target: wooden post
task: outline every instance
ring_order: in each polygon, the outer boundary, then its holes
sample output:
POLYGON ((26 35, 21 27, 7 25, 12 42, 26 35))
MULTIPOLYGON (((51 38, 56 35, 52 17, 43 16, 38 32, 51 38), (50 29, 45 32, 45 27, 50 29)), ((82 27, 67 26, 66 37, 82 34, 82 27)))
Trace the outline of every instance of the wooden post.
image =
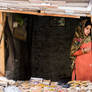
POLYGON ((4 76, 5 74, 5 57, 4 44, 4 27, 6 18, 6 14, 1 12, 0 13, 0 76, 4 76))

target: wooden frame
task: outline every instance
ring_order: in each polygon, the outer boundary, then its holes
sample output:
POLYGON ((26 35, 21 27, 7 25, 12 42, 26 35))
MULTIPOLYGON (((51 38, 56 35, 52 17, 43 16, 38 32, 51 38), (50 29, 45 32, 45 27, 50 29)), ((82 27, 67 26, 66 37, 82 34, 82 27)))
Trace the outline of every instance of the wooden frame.
MULTIPOLYGON (((65 17, 76 18, 80 18, 80 16, 72 15, 60 14, 48 14, 43 12, 45 11, 40 11, 40 13, 36 12, 29 12, 25 11, 13 10, 0 10, 0 12, 13 13, 28 14, 32 15, 45 16, 50 16, 61 17, 65 17)), ((91 15, 86 15, 89 16, 91 15)))
MULTIPOLYGON (((60 14, 52 14, 44 13, 44 12, 42 9, 40 12, 36 12, 32 11, 34 12, 30 11, 31 12, 26 11, 14 10, 0 10, 0 76, 4 76, 5 74, 5 57, 4 44, 4 27, 6 18, 6 14, 7 12, 11 13, 15 13, 28 14, 36 15, 45 16, 50 16, 63 17, 77 18, 80 18, 79 14, 78 16, 74 15, 60 14)), ((92 23, 92 11, 91 9, 91 14, 86 16, 88 16, 91 17, 91 21, 92 23)), ((89 6, 90 7, 92 8, 92 1, 90 0, 91 2, 89 6)))
POLYGON ((0 76, 4 76, 5 74, 5 54, 4 51, 5 53, 4 48, 4 27, 6 18, 6 14, 1 12, 0 13, 0 76))

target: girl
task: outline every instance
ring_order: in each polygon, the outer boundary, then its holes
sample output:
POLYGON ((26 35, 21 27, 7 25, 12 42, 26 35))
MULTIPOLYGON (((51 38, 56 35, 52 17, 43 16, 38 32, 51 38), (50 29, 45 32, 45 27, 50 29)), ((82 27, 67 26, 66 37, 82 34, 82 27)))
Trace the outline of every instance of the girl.
POLYGON ((90 20, 86 20, 82 21, 78 27, 76 32, 75 33, 75 34, 71 48, 71 56, 74 62, 73 65, 72 80, 79 80, 83 81, 88 80, 92 81, 92 48, 91 33, 91 25, 92 27, 90 20))

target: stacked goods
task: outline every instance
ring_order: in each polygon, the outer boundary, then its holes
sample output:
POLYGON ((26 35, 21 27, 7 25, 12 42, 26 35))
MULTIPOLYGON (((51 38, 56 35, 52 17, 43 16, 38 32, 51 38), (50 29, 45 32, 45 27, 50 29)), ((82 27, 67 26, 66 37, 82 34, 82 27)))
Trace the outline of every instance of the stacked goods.
POLYGON ((67 89, 71 90, 68 92, 92 92, 92 83, 89 81, 71 81, 67 83, 70 85, 70 88, 67 89))
POLYGON ((88 81, 71 81, 67 83, 70 84, 71 87, 84 87, 82 86, 86 87, 89 85, 87 84, 91 82, 88 81))
POLYGON ((51 80, 43 80, 43 84, 48 85, 51 83, 51 80))
POLYGON ((29 92, 30 90, 31 85, 29 81, 16 81, 18 82, 14 85, 16 86, 23 92, 29 92))
POLYGON ((32 86, 33 86, 37 84, 42 84, 43 80, 43 78, 37 78, 31 77, 30 81, 31 85, 32 86))
POLYGON ((16 82, 16 86, 18 86, 22 91, 23 92, 92 92, 92 83, 89 81, 71 81, 66 84, 62 83, 62 84, 57 83, 59 82, 53 82, 50 80, 45 80, 41 78, 31 78, 30 81, 18 81, 16 82))
POLYGON ((12 85, 16 82, 12 80, 8 80, 8 79, 4 77, 0 77, 0 86, 4 86, 5 87, 9 85, 12 85))
POLYGON ((9 86, 4 88, 4 92, 22 92, 18 87, 14 86, 9 86))
POLYGON ((89 81, 69 81, 69 82, 65 84, 66 83, 61 83, 61 84, 57 82, 54 82, 50 80, 45 80, 42 78, 33 78, 33 77, 28 81, 16 81, 16 82, 12 80, 8 80, 8 79, 4 77, 0 77, 0 92, 92 92, 92 83, 89 81))
POLYGON ((0 92, 3 92, 4 87, 0 86, 0 92))

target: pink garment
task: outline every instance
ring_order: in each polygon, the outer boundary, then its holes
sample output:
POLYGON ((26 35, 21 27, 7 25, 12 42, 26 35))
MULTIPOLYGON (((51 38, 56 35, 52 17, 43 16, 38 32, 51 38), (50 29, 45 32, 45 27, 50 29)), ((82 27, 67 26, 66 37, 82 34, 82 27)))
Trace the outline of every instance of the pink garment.
MULTIPOLYGON (((76 80, 82 80, 83 81, 88 80, 92 81, 92 49, 91 50, 91 51, 87 53, 83 54, 81 50, 76 51, 74 54, 76 56, 77 56, 75 60, 75 64, 72 75, 72 80, 75 80, 76 77, 76 80)), ((92 42, 89 42, 87 43, 82 44, 81 48, 80 46, 80 49, 83 48, 87 47, 92 48, 92 43, 92 42)))

